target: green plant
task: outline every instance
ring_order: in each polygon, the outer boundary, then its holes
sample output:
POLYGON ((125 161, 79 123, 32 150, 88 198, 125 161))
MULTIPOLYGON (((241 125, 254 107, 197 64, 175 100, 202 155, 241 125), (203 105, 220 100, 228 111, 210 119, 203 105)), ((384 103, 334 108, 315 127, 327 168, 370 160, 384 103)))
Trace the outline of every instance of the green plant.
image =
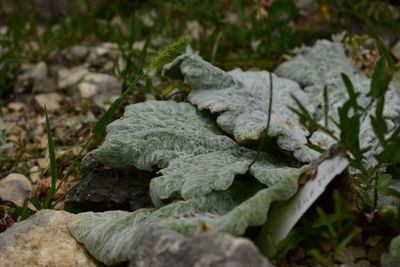
MULTIPOLYGON (((306 127, 313 131, 321 130, 334 139, 344 144, 352 156, 350 159, 350 164, 359 171, 358 185, 365 200, 372 209, 376 208, 377 192, 377 184, 379 173, 389 167, 397 172, 397 164, 400 163, 400 158, 398 154, 400 127, 395 125, 390 130, 387 124, 387 119, 383 112, 385 105, 385 96, 394 73, 398 69, 395 65, 387 50, 376 36, 373 36, 377 42, 377 44, 381 51, 382 57, 378 60, 370 85, 370 89, 367 95, 369 98, 369 103, 364 106, 360 106, 358 102, 360 95, 356 90, 350 79, 346 74, 342 73, 341 78, 347 90, 348 98, 341 107, 338 108, 338 121, 329 116, 329 121, 339 128, 339 134, 327 126, 328 119, 328 111, 325 112, 325 124, 321 123, 310 114, 302 103, 295 98, 297 109, 291 108, 294 112, 300 116, 301 120, 306 127), (366 156, 366 153, 370 151, 373 147, 361 147, 359 141, 361 124, 365 122, 366 119, 370 119, 373 132, 382 149, 372 155, 376 160, 376 164, 367 168, 364 165, 364 160, 371 155, 366 156), (372 189, 375 191, 372 200, 366 200, 367 192, 372 189), (375 114, 370 110, 375 107, 375 114)), ((309 146, 321 152, 321 149, 313 145, 309 146)))
POLYGON ((201 233, 200 223, 213 231, 220 231, 237 235, 243 234, 249 225, 259 225, 264 223, 272 201, 287 199, 297 191, 297 177, 304 169, 293 168, 275 159, 272 155, 262 152, 259 158, 251 167, 247 177, 238 178, 245 175, 258 152, 240 146, 227 136, 222 133, 208 115, 197 111, 195 107, 188 103, 177 103, 170 101, 148 101, 128 106, 122 119, 117 120, 108 125, 106 139, 100 147, 92 152, 95 158, 107 166, 114 168, 129 168, 134 167, 145 170, 152 170, 154 166, 161 167, 160 176, 153 178, 150 184, 150 194, 157 209, 143 209, 132 212, 124 212, 110 211, 102 213, 80 213, 71 226, 71 231, 78 240, 86 245, 90 252, 101 261, 111 265, 128 259, 129 248, 134 244, 151 223, 157 222, 164 223, 182 233, 192 236, 201 233))
POLYGON ((334 205, 334 209, 332 213, 327 213, 325 210, 318 206, 311 210, 310 210, 304 215, 296 228, 292 230, 290 234, 275 247, 274 261, 278 262, 284 259, 289 251, 296 247, 302 242, 303 242, 313 257, 323 264, 329 265, 333 264, 330 258, 326 257, 321 246, 324 242, 332 251, 332 258, 338 256, 354 237, 361 232, 361 228, 354 226, 356 220, 356 216, 350 215, 348 205, 336 190, 333 195, 334 205))
POLYGON ((300 129, 300 122, 290 116, 290 110, 285 106, 289 103, 291 91, 306 100, 306 95, 295 82, 281 78, 267 72, 245 72, 237 69, 226 73, 206 62, 196 55, 184 54, 165 66, 164 70, 168 72, 178 66, 192 89, 188 97, 189 101, 200 109, 208 109, 212 112, 217 112, 216 124, 207 113, 197 111, 193 105, 182 103, 151 101, 128 106, 123 117, 108 125, 104 143, 93 152, 94 157, 105 166, 124 169, 134 167, 145 170, 152 170, 157 165, 160 175, 150 182, 150 193, 156 209, 142 209, 131 213, 127 212, 81 213, 71 225, 70 231, 100 261, 111 264, 126 260, 129 254, 128 248, 132 246, 152 222, 164 223, 175 230, 190 236, 198 235, 204 228, 217 232, 224 232, 237 235, 243 234, 248 226, 263 225, 273 200, 287 200, 298 188, 298 178, 305 169, 292 167, 317 156, 300 141, 306 140, 307 132, 300 129), (238 144, 248 145, 252 141, 262 141, 264 131, 268 140, 260 152, 238 144), (295 152, 289 160, 279 156, 279 150, 295 152), (273 86, 281 89, 272 94, 273 86), (236 138, 237 144, 229 136, 236 138), (275 104, 272 109, 272 98, 275 104), (247 186, 241 185, 245 181, 247 186))

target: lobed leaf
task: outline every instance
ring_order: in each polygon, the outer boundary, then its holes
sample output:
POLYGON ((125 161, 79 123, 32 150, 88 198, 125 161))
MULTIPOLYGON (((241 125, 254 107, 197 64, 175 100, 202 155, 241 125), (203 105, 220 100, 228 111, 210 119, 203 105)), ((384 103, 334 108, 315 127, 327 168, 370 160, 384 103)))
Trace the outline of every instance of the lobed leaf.
MULTIPOLYGON (((164 70, 172 68, 175 64, 180 64, 180 68, 185 80, 192 88, 187 99, 201 110, 206 109, 218 114, 217 123, 219 127, 227 133, 233 136, 238 143, 245 143, 249 141, 260 141, 264 131, 267 126, 270 83, 269 73, 265 71, 255 72, 245 72, 239 69, 226 72, 202 60, 199 56, 187 54, 181 56, 170 64, 166 66, 164 70)), ((295 102, 289 95, 293 94, 304 103, 308 99, 297 83, 290 80, 278 77, 272 73, 273 85, 275 89, 272 99, 274 106, 271 113, 270 127, 267 136, 276 138, 276 142, 281 149, 292 152, 297 159, 304 162, 308 162, 316 158, 319 154, 305 146, 308 131, 302 127, 298 119, 288 106, 294 106, 295 102)))
POLYGON ((248 226, 261 225, 266 221, 269 208, 273 201, 288 200, 297 190, 297 178, 303 170, 294 169, 282 179, 271 187, 259 190, 257 186, 245 185, 241 182, 234 184, 229 190, 216 192, 194 199, 175 202, 158 209, 144 209, 133 212, 111 211, 100 213, 87 212, 78 214, 69 226, 70 231, 77 240, 85 245, 89 252, 100 261, 110 265, 129 260, 131 249, 148 227, 155 223, 161 223, 186 236, 196 236, 202 232, 202 225, 212 232, 222 232, 237 235, 243 234, 248 226), (249 190, 249 186, 254 188, 249 190))
MULTIPOLYGON (((377 161, 373 156, 382 153, 382 142, 386 134, 392 134, 400 118, 400 99, 394 86, 390 84, 390 78, 385 71, 387 62, 382 59, 377 64, 377 69, 373 76, 372 80, 357 73, 351 61, 346 57, 342 44, 330 42, 326 40, 320 40, 312 47, 307 49, 304 53, 297 56, 292 60, 281 64, 275 72, 284 77, 292 79, 305 86, 304 90, 307 95, 307 101, 301 103, 306 106, 311 107, 309 116, 321 125, 325 124, 328 116, 334 123, 329 127, 333 134, 339 136, 356 158, 358 167, 363 165, 366 169, 375 165, 377 161), (324 99, 325 94, 329 95, 329 103, 328 112, 326 112, 324 99), (374 129, 377 134, 379 138, 375 137, 374 129), (367 151, 363 155, 362 151, 367 151), (376 114, 373 113, 376 108, 376 114)), ((315 145, 326 147, 335 142, 333 138, 328 137, 319 130, 313 133, 309 140, 315 145)), ((381 154, 379 159, 386 158, 381 154)))
POLYGON ((150 189, 153 202, 158 206, 171 197, 176 196, 186 199, 198 197, 214 191, 220 191, 228 189, 233 183, 235 176, 245 174, 250 168, 250 172, 260 183, 270 186, 277 182, 283 174, 294 169, 275 161, 272 156, 265 153, 261 154, 258 160, 250 167, 257 152, 241 147, 228 137, 222 134, 208 116, 199 112, 191 104, 160 101, 151 101, 126 107, 125 116, 107 126, 107 134, 105 142, 92 153, 97 159, 107 166, 117 168, 124 168, 135 167, 141 169, 150 170, 155 166, 163 168, 160 172, 161 176, 152 179, 150 189))

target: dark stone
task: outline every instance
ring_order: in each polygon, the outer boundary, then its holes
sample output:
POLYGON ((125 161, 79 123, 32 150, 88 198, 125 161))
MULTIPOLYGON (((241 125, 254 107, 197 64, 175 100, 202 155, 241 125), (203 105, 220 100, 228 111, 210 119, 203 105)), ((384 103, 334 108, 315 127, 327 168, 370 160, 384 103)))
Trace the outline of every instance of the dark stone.
POLYGON ((149 192, 149 185, 151 178, 155 176, 153 173, 137 170, 125 170, 107 169, 93 159, 90 154, 82 160, 81 167, 82 179, 88 179, 79 185, 66 196, 66 208, 85 211, 127 210, 132 211, 142 208, 147 208, 154 207, 151 200, 149 192))
POLYGON ((132 255, 129 267, 145 267, 149 266, 156 267, 186 267, 190 266, 203 267, 264 267, 273 266, 269 261, 260 254, 254 244, 250 241, 244 238, 237 238, 226 234, 212 233, 204 234, 194 238, 188 238, 169 229, 163 226, 158 225, 154 225, 144 234, 142 238, 132 249, 132 255))

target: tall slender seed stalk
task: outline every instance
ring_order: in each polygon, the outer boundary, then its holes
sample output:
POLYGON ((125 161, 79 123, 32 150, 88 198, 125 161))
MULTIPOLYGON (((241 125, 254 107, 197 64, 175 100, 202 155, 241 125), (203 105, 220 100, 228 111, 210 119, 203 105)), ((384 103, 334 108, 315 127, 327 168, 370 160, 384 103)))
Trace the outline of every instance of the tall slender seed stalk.
POLYGON ((49 152, 51 164, 52 185, 50 191, 46 197, 44 204, 45 208, 53 207, 62 199, 66 196, 66 194, 72 190, 86 179, 76 184, 61 196, 60 198, 50 205, 50 201, 54 195, 60 188, 65 181, 85 149, 89 146, 93 138, 93 134, 104 132, 106 126, 121 103, 136 86, 139 81, 147 74, 156 68, 165 64, 177 57, 186 47, 190 40, 186 37, 182 37, 159 52, 158 55, 153 58, 146 71, 140 72, 133 82, 131 82, 128 87, 118 99, 114 101, 105 113, 99 120, 94 127, 91 134, 74 160, 69 166, 63 177, 57 185, 57 173, 54 149, 54 145, 52 140, 50 122, 49 122, 46 108, 45 108, 49 147, 49 152))
POLYGON ((328 128, 329 128, 329 121, 328 117, 329 109, 329 102, 328 93, 328 89, 327 84, 324 88, 323 92, 324 104, 324 113, 325 127, 328 128))
POLYGON ((138 74, 134 81, 131 82, 128 87, 118 99, 114 101, 107 111, 103 115, 95 125, 92 130, 91 134, 88 139, 82 147, 80 151, 73 161, 68 167, 63 176, 57 185, 57 178, 58 178, 54 144, 52 136, 51 127, 46 106, 44 106, 46 122, 46 126, 48 141, 48 148, 50 161, 51 183, 51 187, 44 200, 41 204, 38 199, 30 198, 25 199, 23 208, 22 209, 21 219, 25 219, 33 214, 28 214, 28 204, 29 200, 37 209, 52 209, 70 192, 80 184, 88 180, 90 176, 77 183, 73 186, 54 202, 51 201, 55 194, 55 193, 59 191, 63 183, 65 182, 73 168, 82 154, 89 146, 93 138, 95 133, 103 133, 107 124, 119 106, 129 93, 131 93, 141 78, 156 68, 165 64, 177 57, 186 47, 189 42, 189 38, 183 37, 172 44, 161 50, 157 56, 153 58, 147 69, 138 74))
POLYGON ((141 78, 153 70, 169 62, 175 58, 183 52, 190 40, 186 37, 182 37, 175 42, 161 50, 151 61, 148 67, 145 71, 140 72, 138 76, 132 81, 128 87, 120 97, 112 103, 112 104, 105 113, 99 120, 93 128, 92 133, 99 133, 104 132, 106 126, 109 121, 119 106, 122 102, 132 91, 134 89, 141 78))
POLYGON ((263 147, 264 147, 266 139, 266 137, 268 134, 270 123, 272 108, 273 93, 273 89, 272 72, 269 72, 269 76, 270 88, 269 97, 268 114, 267 125, 265 129, 262 134, 262 139, 257 151, 257 153, 256 155, 250 164, 248 168, 248 172, 249 171, 253 164, 257 161, 263 147))

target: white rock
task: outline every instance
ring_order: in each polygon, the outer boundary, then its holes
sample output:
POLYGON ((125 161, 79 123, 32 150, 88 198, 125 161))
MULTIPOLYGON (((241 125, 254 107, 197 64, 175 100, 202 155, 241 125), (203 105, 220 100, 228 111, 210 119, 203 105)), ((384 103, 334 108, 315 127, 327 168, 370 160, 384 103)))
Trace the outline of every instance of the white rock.
POLYGON ((30 179, 32 182, 33 183, 37 183, 37 182, 40 178, 41 174, 40 169, 38 166, 34 166, 30 169, 29 173, 30 171, 30 179))
POLYGON ((32 190, 32 185, 28 178, 21 174, 16 173, 12 173, 0 181, 0 198, 4 201, 9 201, 13 203, 18 207, 22 207, 24 202, 25 198, 29 197, 32 190))
POLYGON ((46 79, 48 73, 48 69, 46 63, 42 61, 43 62, 40 62, 27 69, 23 74, 19 75, 19 80, 31 80, 29 79, 36 80, 42 80, 46 79))
POLYGON ((13 111, 16 111, 17 112, 25 108, 25 104, 18 102, 12 102, 10 103, 9 103, 7 107, 13 111))
POLYGON ((65 57, 72 61, 76 62, 83 61, 88 55, 89 51, 88 47, 81 45, 75 45, 71 47, 66 51, 65 57))
POLYGON ((294 0, 294 4, 298 7, 297 8, 305 10, 311 9, 311 8, 315 7, 315 5, 313 0, 296 0, 295 2, 294 0))
POLYGON ((240 17, 238 13, 239 12, 228 11, 225 16, 225 17, 223 21, 227 23, 236 24, 238 24, 240 21, 240 17))
POLYGON ((67 88, 77 83, 89 72, 87 68, 83 66, 79 66, 68 69, 60 69, 58 72, 58 87, 62 89, 67 88))
POLYGON ((86 82, 82 82, 78 85, 78 89, 82 98, 90 98, 96 95, 97 89, 98 88, 96 85, 86 82))
POLYGON ((156 16, 155 11, 153 10, 149 13, 144 14, 144 15, 141 19, 144 25, 148 27, 152 27, 154 25, 154 21, 152 17, 156 16))
POLYGON ((0 234, 0 258, 1 266, 27 266, 32 267, 57 266, 98 266, 99 264, 87 253, 85 248, 74 239, 70 234, 67 228, 67 222, 76 215, 64 211, 46 210, 41 210, 27 220, 14 224, 11 228, 0 234))
POLYGON ((60 94, 56 93, 47 93, 45 94, 39 94, 34 97, 36 104, 41 108, 43 108, 45 104, 47 109, 47 110, 51 111, 56 110, 60 108, 60 102, 61 102, 63 98, 60 94))
POLYGON ((95 50, 98 56, 103 56, 109 53, 109 48, 105 46, 99 46, 95 48, 95 50))
POLYGON ((138 51, 142 51, 144 49, 146 41, 144 40, 139 40, 141 41, 137 41, 133 43, 132 48, 134 50, 138 51))
POLYGON ((197 21, 188 21, 186 24, 186 31, 189 36, 193 39, 195 40, 199 40, 204 31, 204 29, 202 25, 197 21))
POLYGON ((99 73, 88 73, 83 79, 81 83, 78 86, 79 91, 82 98, 93 98, 94 101, 99 101, 101 102, 114 96, 119 96, 121 93, 122 81, 113 76, 107 74, 99 73))

